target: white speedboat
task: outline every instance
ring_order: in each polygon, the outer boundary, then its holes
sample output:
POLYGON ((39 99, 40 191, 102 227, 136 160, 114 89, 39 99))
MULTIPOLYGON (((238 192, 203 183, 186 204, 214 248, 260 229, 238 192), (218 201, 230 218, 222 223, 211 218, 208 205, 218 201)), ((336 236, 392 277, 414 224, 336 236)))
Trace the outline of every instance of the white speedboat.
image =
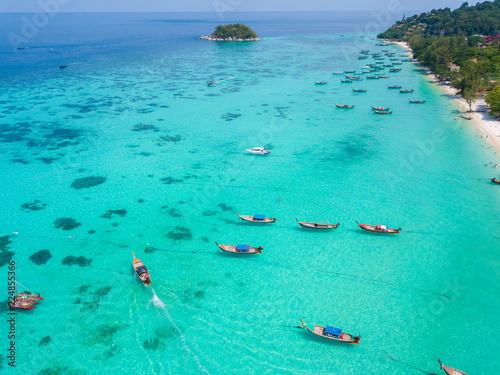
POLYGON ((253 154, 262 155, 267 155, 271 153, 271 152, 263 147, 255 147, 251 149, 247 149, 246 151, 253 154))

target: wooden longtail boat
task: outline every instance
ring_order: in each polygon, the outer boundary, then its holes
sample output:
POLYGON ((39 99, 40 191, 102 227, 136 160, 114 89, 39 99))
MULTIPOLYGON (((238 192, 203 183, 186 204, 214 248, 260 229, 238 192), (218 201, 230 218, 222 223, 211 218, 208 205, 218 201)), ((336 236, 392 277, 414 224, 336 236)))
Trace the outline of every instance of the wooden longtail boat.
POLYGON ((273 223, 275 222, 277 218, 269 218, 264 216, 266 215, 240 215, 237 213, 238 216, 241 220, 256 223, 273 223))
POLYGON ((335 103, 336 107, 339 108, 351 109, 354 108, 354 105, 350 106, 352 105, 339 105, 335 103))
POLYGON ((418 104, 422 104, 425 103, 425 100, 409 100, 410 103, 418 104))
POLYGON ((344 73, 348 74, 356 72, 354 71, 356 70, 351 70, 345 71, 344 69, 344 73))
POLYGON ((370 79, 378 79, 381 77, 377 76, 368 76, 365 78, 370 79))
POLYGON ((365 230, 366 230, 374 232, 383 233, 398 234, 401 230, 401 228, 397 229, 389 228, 387 226, 383 225, 376 225, 360 224, 356 221, 359 227, 365 230))
POLYGON ((322 326, 314 325, 313 331, 306 325, 302 319, 300 319, 303 325, 309 332, 321 337, 327 339, 349 343, 354 344, 358 344, 361 338, 360 336, 356 336, 342 332, 341 329, 329 326, 324 327, 322 326))
POLYGON ((386 76, 379 75, 379 78, 382 79, 387 79, 390 77, 386 76))
POLYGON ((67 68, 67 65, 60 65, 59 68, 62 69, 67 68))
POLYGON ((379 114, 384 114, 389 115, 387 114, 392 114, 392 111, 386 111, 374 110, 373 109, 374 113, 379 114))
POLYGON ((342 72, 332 72, 333 75, 344 75, 344 73, 342 72))
POLYGON ((409 90, 404 90, 400 89, 400 93, 412 93, 414 90, 413 89, 409 90))
POLYGON ((18 291, 18 284, 21 288, 22 286, 21 284, 14 280, 14 291, 10 291, 9 294, 15 294, 15 296, 10 296, 8 299, 8 305, 11 310, 18 309, 29 310, 33 310, 36 308, 32 305, 38 304, 38 301, 43 300, 39 293, 35 293, 30 291, 24 291, 20 293, 18 291))
POLYGON ((362 81, 363 79, 362 77, 356 76, 346 76, 346 78, 351 80, 358 81, 362 81))
POLYGON ((402 65, 402 62, 393 62, 393 65, 402 65))
POLYGON ((498 180, 494 178, 493 179, 492 177, 491 182, 495 183, 500 184, 500 180, 498 180))
POLYGON ((400 89, 403 87, 398 85, 393 86, 389 86, 388 84, 388 88, 391 89, 400 89))
POLYGON ((441 361, 438 358, 439 364, 440 362, 441 368, 439 369, 443 369, 448 375, 467 375, 466 373, 456 369, 452 368, 448 366, 443 365, 441 361))
POLYGON ((470 117, 464 116, 466 115, 461 114, 461 116, 460 114, 461 118, 463 118, 467 120, 472 120, 472 118, 470 117))
POLYGON ((216 244, 222 251, 235 254, 261 254, 263 247, 261 246, 257 248, 253 247, 250 247, 250 245, 242 245, 242 244, 234 246, 235 245, 220 245, 216 242, 215 241, 216 244))
POLYGON ((152 284, 150 275, 143 262, 136 258, 134 252, 133 254, 133 267, 135 271, 143 283, 147 286, 152 284))
POLYGON ((361 50, 360 53, 363 54, 369 54, 369 50, 361 50))
POLYGON ((315 80, 315 84, 319 85, 323 85, 327 84, 327 81, 323 81, 317 82, 315 80))
POLYGON ((373 110, 384 111, 389 111, 390 108, 381 107, 377 107, 371 106, 373 110))
POLYGON ((367 92, 367 89, 353 89, 355 88, 351 89, 355 92, 367 92))
POLYGON ((342 83, 352 83, 353 81, 348 79, 346 80, 341 80, 342 83))
POLYGON ((326 223, 322 222, 315 222, 317 223, 309 222, 301 222, 296 219, 298 223, 301 227, 315 229, 337 229, 340 224, 341 223, 335 224, 329 224, 327 221, 326 223))

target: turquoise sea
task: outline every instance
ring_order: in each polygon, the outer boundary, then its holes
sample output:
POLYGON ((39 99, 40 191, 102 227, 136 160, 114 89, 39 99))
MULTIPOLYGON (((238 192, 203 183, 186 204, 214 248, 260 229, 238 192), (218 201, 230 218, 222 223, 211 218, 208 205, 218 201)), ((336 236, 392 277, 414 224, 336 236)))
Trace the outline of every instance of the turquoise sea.
POLYGON ((400 46, 380 47, 365 30, 374 17, 368 13, 227 13, 223 23, 238 21, 252 27, 263 40, 255 43, 220 43, 198 40, 222 21, 211 14, 58 14, 23 45, 11 45, 7 35, 22 32, 22 15, 0 15, 0 175, 2 295, 7 296, 7 260, 15 261, 17 281, 44 297, 34 311, 16 311, 16 369, 9 367, 6 314, 2 322, 1 373, 36 374, 409 374, 440 372, 437 360, 471 374, 495 374, 500 364, 499 324, 500 294, 500 189, 487 181, 498 173, 489 163, 500 163, 500 155, 482 140, 472 124, 457 117, 455 104, 412 63, 404 62, 400 73, 384 72, 391 78, 342 84, 332 72, 360 68, 374 59, 358 60, 359 50, 405 52, 400 46), (332 325, 362 337, 360 345, 326 342, 299 329, 301 317, 308 325, 332 325), (221 244, 247 244, 264 247, 263 254, 247 258, 218 253, 215 241, 221 244), (154 289, 144 287, 132 272, 132 251, 150 269, 154 289), (321 233, 299 228, 295 220, 341 222, 339 229, 321 233), (357 228, 356 222, 402 228, 401 234, 393 236, 374 235, 357 228), (258 226, 240 221, 235 212, 278 217, 276 224, 258 226), (265 145, 273 153, 267 157, 248 155, 244 149, 265 145), (374 115, 370 105, 391 107, 392 115, 374 115), (388 83, 414 89, 411 95, 387 88, 388 83), (205 82, 236 77, 209 88, 205 82), (355 105, 354 109, 337 109, 333 103, 355 105), (409 104, 408 99, 419 98, 426 104, 409 104), (351 88, 367 88, 367 93, 354 93, 351 88))

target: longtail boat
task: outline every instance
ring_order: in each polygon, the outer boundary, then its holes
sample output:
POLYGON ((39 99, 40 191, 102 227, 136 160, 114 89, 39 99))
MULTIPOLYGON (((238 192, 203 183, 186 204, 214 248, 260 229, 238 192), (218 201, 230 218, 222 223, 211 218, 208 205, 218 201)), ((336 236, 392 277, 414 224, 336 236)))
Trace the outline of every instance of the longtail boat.
POLYGON ((495 183, 500 184, 500 180, 498 180, 494 178, 493 179, 492 177, 491 182, 495 183))
POLYGON ((384 115, 392 114, 392 111, 386 111, 374 110, 373 109, 374 113, 379 114, 386 114, 384 115))
POLYGON ((389 111, 390 108, 381 107, 377 107, 371 106, 373 110, 384 111, 389 111))
POLYGON ((387 79, 390 77, 386 76, 379 75, 379 78, 382 79, 387 79))
POLYGON ((466 115, 461 114, 461 116, 460 114, 461 118, 463 118, 467 120, 472 120, 472 118, 470 117, 464 116, 466 115))
POLYGON ((216 244, 222 251, 235 254, 261 254, 263 247, 261 246, 257 248, 253 247, 249 245, 240 244, 235 246, 233 245, 220 245, 216 242, 215 241, 216 244))
POLYGON ((425 100, 409 100, 410 103, 418 104, 422 104, 425 103, 425 100))
POLYGON ((448 366, 443 365, 441 361, 438 358, 439 364, 440 362, 441 368, 439 369, 443 369, 448 375, 467 375, 466 373, 456 369, 452 368, 448 366))
POLYGON ((339 108, 351 109, 354 108, 354 105, 350 106, 352 105, 339 105, 335 103, 336 107, 339 108))
POLYGON ((342 72, 332 72, 333 75, 344 75, 344 73, 342 72))
POLYGON ((358 56, 358 60, 364 60, 368 58, 367 56, 358 56))
POLYGON ((393 65, 402 65, 402 62, 393 62, 393 65))
POLYGON ((355 88, 351 89, 355 92, 367 92, 367 89, 353 89, 355 88))
POLYGON ((392 68, 388 70, 391 72, 400 72, 401 70, 401 68, 392 68))
POLYGON ((353 73, 356 71, 354 70, 346 70, 348 71, 344 70, 344 73, 348 74, 353 73))
POLYGON ((346 78, 351 80, 358 81, 362 81, 363 79, 362 77, 356 76, 346 76, 346 78))
POLYGON ((377 225, 359 224, 356 220, 356 222, 360 228, 366 230, 374 232, 383 233, 398 234, 401 230, 401 228, 397 229, 389 228, 387 226, 383 225, 377 225))
POLYGON ((363 54, 369 54, 369 50, 361 50, 360 53, 363 54))
POLYGON ((370 79, 378 79, 381 77, 377 76, 368 76, 365 78, 370 79))
POLYGON ((135 271, 143 283, 147 286, 152 284, 150 275, 143 262, 136 258, 134 252, 133 254, 133 267, 135 271))
POLYGON ((349 343, 354 344, 359 344, 361 338, 360 336, 356 336, 342 332, 341 329, 330 326, 323 327, 323 326, 314 325, 313 331, 306 325, 302 319, 300 319, 303 325, 309 332, 321 337, 327 339, 349 343))
POLYGON ((414 90, 413 89, 407 90, 400 89, 400 93, 412 93, 414 90))
POLYGON ((277 218, 273 218, 265 217, 265 215, 240 215, 237 213, 238 216, 241 220, 256 223, 273 223, 275 222, 277 218))
POLYGON ((319 85, 323 85, 327 84, 327 81, 323 81, 317 82, 315 80, 315 84, 319 85))
POLYGON ((10 310, 19 309, 28 310, 32 310, 36 308, 32 305, 38 304, 38 301, 43 300, 39 293, 36 293, 26 290, 20 293, 18 291, 18 286, 22 287, 23 286, 14 279, 14 291, 9 291, 10 296, 8 298, 8 305, 10 310), (15 293, 14 297, 12 295, 15 293))
POLYGON ((298 223, 301 227, 315 229, 337 229, 340 224, 341 223, 335 224, 330 224, 327 222, 315 222, 317 223, 311 222, 301 222, 296 219, 298 223))
POLYGON ((59 67, 60 69, 64 69, 67 68, 67 65, 60 65, 59 67))
POLYGON ((348 79, 346 80, 341 80, 342 83, 352 83, 353 81, 348 79))
POLYGON ((388 88, 391 89, 401 89, 402 87, 403 86, 397 85, 392 86, 388 85, 388 88))

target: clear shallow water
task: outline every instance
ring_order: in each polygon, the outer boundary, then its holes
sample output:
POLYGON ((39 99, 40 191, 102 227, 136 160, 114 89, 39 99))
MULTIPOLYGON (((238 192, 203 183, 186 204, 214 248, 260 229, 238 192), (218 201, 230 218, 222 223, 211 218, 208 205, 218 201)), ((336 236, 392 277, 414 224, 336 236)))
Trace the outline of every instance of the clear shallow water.
MULTIPOLYGON (((216 44, 195 39, 210 32, 220 20, 202 15, 59 15, 23 50, 15 50, 5 41, 1 43, 0 119, 2 206, 1 236, 20 232, 11 238, 18 281, 42 293, 44 300, 33 313, 18 313, 18 371, 35 373, 48 368, 57 373, 106 373, 113 370, 141 373, 333 373, 415 373, 438 370, 437 359, 470 373, 494 373, 499 364, 495 328, 498 324, 499 292, 498 233, 499 191, 486 181, 497 172, 484 164, 499 162, 499 156, 484 144, 470 123, 455 120, 454 105, 411 63, 385 80, 343 84, 331 72, 363 67, 357 57, 359 49, 381 50, 361 32, 371 16, 336 16, 333 22, 322 15, 252 15, 240 19, 266 39, 254 44, 216 44), (309 324, 332 324, 363 337, 360 346, 325 343, 295 328, 303 318, 309 324), (214 241, 227 244, 246 243, 265 246, 262 256, 245 259, 218 254, 214 241), (381 237, 357 230, 355 220, 404 228, 398 237, 381 237), (150 268, 155 293, 139 284, 131 269, 132 251, 150 268), (341 222, 339 229, 325 234, 298 229, 295 220, 341 222), (279 218, 276 224, 259 228, 237 220, 236 211, 242 214, 264 213, 279 218), (70 187, 77 178, 105 176, 105 183, 84 190, 70 187), (245 154, 243 149, 263 145, 272 149, 272 155, 262 158, 245 154), (57 218, 73 218, 81 225, 67 232, 53 225, 57 218), (28 257, 45 248, 53 255, 45 264, 36 265, 28 257), (93 260, 88 267, 61 263, 69 255, 93 260), (389 106, 395 112, 390 116, 373 115, 369 105, 389 106), (397 83, 416 92, 404 95, 386 87, 397 83), (206 87, 207 80, 219 80, 239 75, 214 87, 206 87), (34 211, 21 207, 37 200, 43 209, 34 211), (409 105, 408 98, 426 99, 425 105, 409 105), (334 104, 356 104, 353 110, 336 109, 334 104), (351 87, 367 87, 367 93, 355 94, 351 87), (314 81, 329 80, 326 86, 315 86, 314 81), (51 342, 39 344, 48 335, 51 342)), ((15 15, 7 15, 1 27, 3 36, 20 25, 15 15)))

